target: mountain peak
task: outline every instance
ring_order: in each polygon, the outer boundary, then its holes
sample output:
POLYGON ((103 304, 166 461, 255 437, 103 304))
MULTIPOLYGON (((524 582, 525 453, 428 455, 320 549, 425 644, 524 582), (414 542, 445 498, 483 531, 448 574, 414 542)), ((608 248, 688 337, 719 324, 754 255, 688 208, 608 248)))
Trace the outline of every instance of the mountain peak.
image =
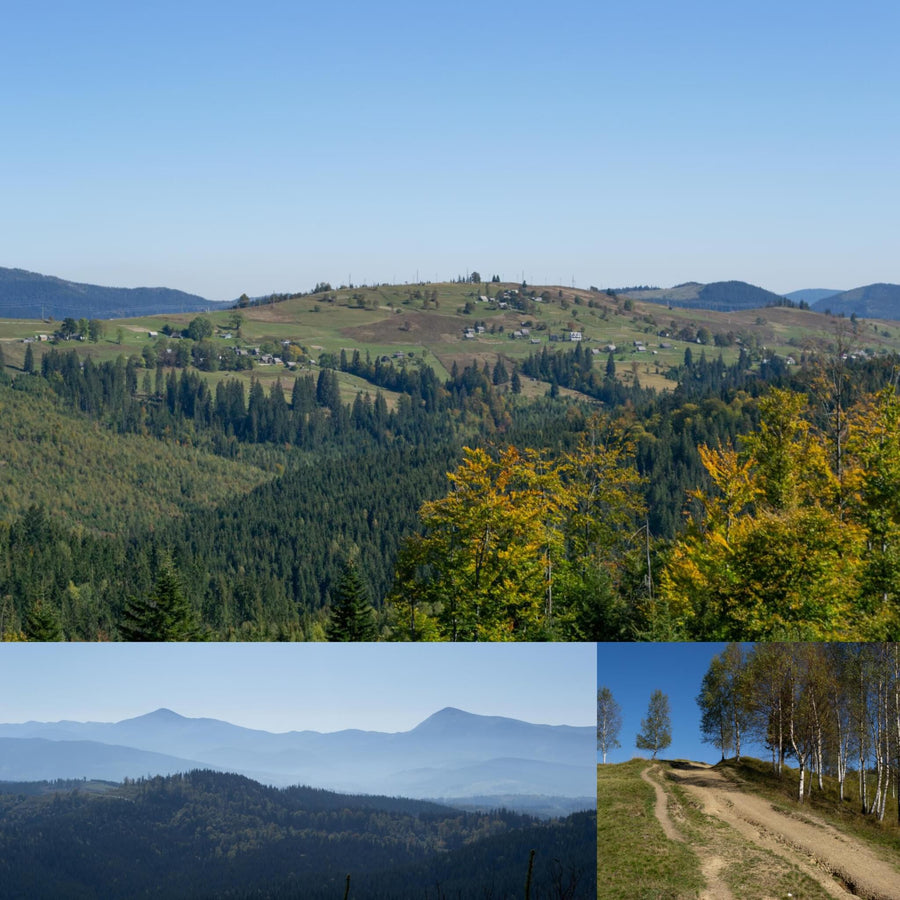
POLYGON ((478 725, 482 726, 504 720, 499 717, 486 716, 473 713, 454 707, 448 706, 436 712, 411 729, 416 732, 427 731, 455 731, 478 725))
POLYGON ((159 723, 170 722, 172 723, 186 721, 186 717, 179 714, 168 708, 162 707, 152 712, 122 721, 137 722, 135 721, 148 722, 155 722, 159 723))

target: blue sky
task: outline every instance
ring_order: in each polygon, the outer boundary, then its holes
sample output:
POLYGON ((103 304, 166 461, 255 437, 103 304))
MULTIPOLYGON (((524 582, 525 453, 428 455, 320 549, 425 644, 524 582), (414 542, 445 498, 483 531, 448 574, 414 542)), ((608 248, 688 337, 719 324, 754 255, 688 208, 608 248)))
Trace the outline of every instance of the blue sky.
MULTIPOLYGON (((691 643, 617 644, 604 643, 598 645, 597 662, 597 685, 609 687, 623 711, 623 725, 619 737, 622 747, 609 753, 606 761, 611 763, 627 761, 636 756, 649 756, 649 751, 639 751, 635 744, 636 735, 641 731, 641 720, 646 717, 651 693, 658 688, 669 697, 672 728, 672 745, 659 755, 664 758, 682 758, 716 763, 722 755, 714 746, 701 742, 699 710, 695 699, 700 691, 700 685, 713 657, 725 649, 725 643, 691 643)), ((742 752, 768 759, 765 749, 742 740, 742 752)))
POLYGON ((594 679, 595 644, 0 644, 0 722, 49 721, 117 721, 165 707, 187 716, 220 718, 241 725, 275 731, 302 730, 334 731, 350 727, 391 732, 408 730, 438 710, 450 705, 478 714, 508 716, 542 724, 592 725, 596 719, 594 679))
POLYGON ((422 3, 162 2, 151 4, 14 0, 5 4, 0 49, 0 194, 3 198, 0 264, 88 282, 123 286, 168 285, 216 299, 311 288, 318 280, 366 282, 448 278, 472 270, 528 282, 608 286, 740 278, 782 293, 805 287, 847 288, 877 281, 900 281, 898 235, 900 98, 895 49, 900 7, 890 0, 733 4, 700 0, 671 2, 422 3))

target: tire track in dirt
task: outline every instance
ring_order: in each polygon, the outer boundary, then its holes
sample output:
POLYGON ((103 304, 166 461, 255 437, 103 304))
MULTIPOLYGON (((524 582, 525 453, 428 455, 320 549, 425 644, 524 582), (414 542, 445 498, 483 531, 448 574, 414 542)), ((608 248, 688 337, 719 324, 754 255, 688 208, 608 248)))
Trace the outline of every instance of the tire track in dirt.
POLYGON ((861 898, 865 900, 900 900, 900 866, 889 863, 862 841, 842 832, 803 808, 803 818, 778 811, 764 798, 743 791, 715 770, 701 763, 679 763, 670 769, 670 776, 698 801, 703 812, 728 824, 747 840, 784 858, 815 879, 834 898, 861 898))
POLYGON ((667 794, 658 782, 650 776, 650 772, 659 773, 661 767, 657 766, 649 767, 641 771, 641 778, 654 788, 656 799, 654 813, 668 839, 673 841, 684 842, 684 839, 674 826, 668 813, 668 803, 667 794))
MULTIPOLYGON (((726 865, 726 860, 720 856, 706 851, 699 847, 692 847, 700 861, 701 871, 708 886, 699 896, 699 900, 734 900, 733 895, 719 874, 726 865)), ((659 764, 642 770, 640 777, 654 788, 656 798, 654 812, 668 839, 684 843, 685 839, 674 825, 668 811, 668 793, 656 779, 662 776, 659 764), (651 777, 651 771, 656 777, 651 777)))

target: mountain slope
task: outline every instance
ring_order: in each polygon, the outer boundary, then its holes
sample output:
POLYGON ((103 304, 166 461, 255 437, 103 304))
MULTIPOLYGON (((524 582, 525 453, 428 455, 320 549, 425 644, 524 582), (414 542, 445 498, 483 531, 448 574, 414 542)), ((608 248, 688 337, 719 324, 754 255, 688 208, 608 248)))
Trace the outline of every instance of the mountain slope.
POLYGON ((347 796, 309 789, 276 790, 235 775, 196 771, 184 776, 151 779, 96 793, 65 789, 29 796, 0 791, 0 881, 4 897, 130 898, 281 897, 330 898, 344 894, 347 872, 352 876, 353 897, 422 898, 425 886, 453 879, 453 896, 481 897, 489 885, 495 898, 519 897, 530 850, 536 849, 534 899, 550 896, 555 859, 565 872, 579 875, 579 886, 572 898, 594 898, 596 887, 592 875, 597 819, 591 812, 546 825, 512 812, 466 813, 433 804, 396 798, 347 796))
POLYGON ((623 296, 638 300, 670 305, 676 307, 691 308, 722 311, 733 311, 777 305, 783 300, 782 296, 739 280, 705 284, 690 282, 667 289, 642 290, 626 292, 623 296))
POLYGON ((67 412, 57 397, 36 377, 22 380, 27 390, 18 390, 0 383, 0 519, 12 519, 36 504, 53 510, 55 521, 101 531, 124 534, 184 515, 189 507, 211 507, 222 501, 242 497, 273 476, 250 464, 226 459, 204 449, 147 439, 137 434, 114 434, 76 413, 67 412))
POLYGON ((811 307, 817 311, 830 310, 832 314, 849 316, 854 314, 859 317, 900 320, 900 285, 881 283, 876 283, 836 294, 814 302, 811 307))
MULTIPOLYGON (((212 768, 247 774, 273 784, 312 784, 330 789, 369 793, 387 790, 407 796, 463 797, 490 794, 541 794, 584 798, 593 795, 594 728, 538 725, 503 717, 481 716, 449 708, 438 712, 407 732, 389 733, 348 730, 325 734, 313 731, 296 731, 278 734, 245 728, 215 719, 187 718, 166 709, 116 723, 38 722, 0 725, 0 738, 40 738, 64 748, 71 741, 96 742, 96 746, 117 745, 198 761, 212 768)), ((99 764, 79 774, 65 763, 66 751, 60 749, 60 765, 66 769, 58 775, 44 767, 35 775, 23 759, 20 768, 8 770, 4 777, 9 780, 86 776, 115 779, 123 776, 120 769, 106 773, 99 764)), ((144 767, 124 773, 133 776, 147 774, 144 767)))
POLYGON ((91 741, 57 741, 40 738, 16 738, 0 737, 0 781, 33 781, 86 778, 117 781, 128 777, 132 778, 147 774, 167 775, 197 768, 203 765, 200 761, 180 758, 165 754, 91 741))
POLYGON ((233 304, 211 302, 200 296, 164 287, 116 288, 73 282, 24 270, 0 267, 0 316, 7 318, 99 318, 131 317, 165 313, 175 313, 224 308, 233 304))
POLYGON ((815 305, 818 301, 841 294, 843 291, 836 289, 801 289, 783 295, 788 299, 796 303, 805 302, 811 306, 815 305))

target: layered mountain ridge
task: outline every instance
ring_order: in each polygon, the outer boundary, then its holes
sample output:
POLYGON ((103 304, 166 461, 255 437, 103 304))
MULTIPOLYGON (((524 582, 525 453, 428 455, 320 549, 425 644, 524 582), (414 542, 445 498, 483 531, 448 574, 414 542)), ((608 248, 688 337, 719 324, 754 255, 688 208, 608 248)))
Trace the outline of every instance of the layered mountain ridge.
POLYGON ((313 731, 271 732, 239 726, 218 719, 185 717, 165 708, 114 723, 61 721, 0 724, 0 780, 19 781, 80 777, 115 780, 152 774, 168 775, 198 767, 237 773, 274 785, 308 784, 333 790, 363 793, 387 793, 413 797, 462 797, 497 794, 537 794, 572 798, 591 797, 593 788, 594 728, 534 724, 511 718, 477 715, 447 706, 408 731, 393 733, 349 729, 328 733, 313 731))

